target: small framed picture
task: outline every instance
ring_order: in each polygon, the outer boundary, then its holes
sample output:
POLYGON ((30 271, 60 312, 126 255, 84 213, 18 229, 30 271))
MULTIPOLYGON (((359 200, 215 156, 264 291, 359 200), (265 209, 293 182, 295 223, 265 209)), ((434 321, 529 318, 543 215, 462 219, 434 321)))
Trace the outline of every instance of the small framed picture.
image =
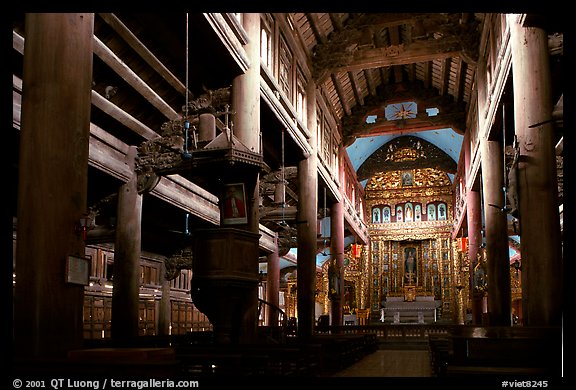
POLYGON ((245 190, 244 183, 234 183, 224 185, 224 192, 222 206, 222 224, 244 224, 248 222, 247 215, 245 190))
POLYGON ((403 171, 401 175, 401 183, 403 187, 406 186, 413 186, 413 172, 411 171, 403 171))
POLYGON ((91 257, 68 256, 66 264, 65 280, 67 284, 68 283, 82 285, 88 285, 89 283, 90 272, 91 264, 91 257))

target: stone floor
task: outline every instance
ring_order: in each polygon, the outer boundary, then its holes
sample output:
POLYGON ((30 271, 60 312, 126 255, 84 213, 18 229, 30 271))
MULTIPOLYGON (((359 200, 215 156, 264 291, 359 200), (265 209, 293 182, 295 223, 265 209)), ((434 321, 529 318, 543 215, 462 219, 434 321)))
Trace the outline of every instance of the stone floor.
POLYGON ((432 377, 430 359, 428 350, 419 349, 421 350, 380 349, 375 352, 365 357, 359 361, 333 375, 335 377, 432 377))

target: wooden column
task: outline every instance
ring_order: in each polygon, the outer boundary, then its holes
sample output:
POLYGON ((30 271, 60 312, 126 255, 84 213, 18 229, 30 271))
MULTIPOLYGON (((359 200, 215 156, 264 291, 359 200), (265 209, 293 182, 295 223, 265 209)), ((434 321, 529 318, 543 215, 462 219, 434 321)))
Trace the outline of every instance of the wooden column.
POLYGON ((273 305, 267 309, 268 316, 266 318, 266 326, 274 326, 278 324, 279 316, 280 313, 271 307, 279 307, 279 297, 280 275, 280 261, 278 249, 278 236, 275 232, 274 242, 275 240, 275 250, 271 253, 267 255, 267 272, 266 295, 266 301, 273 305))
POLYGON ((342 202, 336 202, 331 205, 331 223, 330 227, 331 233, 331 251, 330 266, 334 267, 336 274, 338 286, 338 294, 331 295, 331 325, 343 325, 343 308, 342 308, 344 297, 344 207, 342 202))
POLYGON ((81 347, 83 335, 83 307, 84 285, 65 282, 67 256, 85 256, 84 236, 75 230, 81 216, 87 212, 87 175, 89 144, 90 100, 92 66, 93 14, 63 13, 32 13, 25 16, 26 35, 23 71, 23 93, 20 137, 17 224, 17 242, 15 268, 16 282, 14 293, 14 355, 29 359, 44 359, 65 357, 68 350, 81 347))
POLYGON ((505 203, 504 190, 504 175, 503 148, 501 142, 481 139, 482 169, 486 239, 486 252, 488 287, 488 320, 490 326, 511 326, 511 301, 510 268, 507 226, 507 213, 501 210, 505 203))
POLYGON ((523 312, 525 326, 560 326, 562 321, 562 254, 561 250, 554 134, 554 129, 551 122, 552 114, 551 79, 549 65, 548 38, 545 30, 535 27, 522 27, 518 22, 518 15, 508 15, 511 37, 515 124, 515 131, 519 142, 520 156, 518 167, 518 192, 520 233, 521 239, 523 312))
MULTIPOLYGON (((134 338, 138 336, 139 307, 140 270, 141 248, 141 229, 142 197, 137 190, 137 177, 135 172, 131 179, 120 187, 118 194, 116 237, 114 251, 113 290, 111 330, 113 339, 119 343, 128 343, 134 338)), ((137 154, 136 146, 131 146, 126 156, 126 164, 134 171, 135 158, 137 154)))
MULTIPOLYGON (((248 37, 248 42, 243 47, 251 64, 244 74, 234 78, 232 85, 232 109, 235 113, 234 118, 234 134, 250 151, 257 153, 263 153, 260 149, 260 49, 260 13, 242 13, 242 19, 243 27, 248 37)), ((258 174, 254 172, 254 177, 248 177, 244 179, 246 190, 247 201, 250 205, 248 209, 248 221, 247 230, 259 234, 259 181, 258 174)), ((253 294, 250 294, 250 303, 244 317, 244 327, 239 342, 251 342, 256 336, 258 321, 257 315, 258 297, 257 285, 255 286, 253 294)), ((254 272, 258 275, 258 268, 254 272)))
POLYGON ((304 222, 297 225, 297 300, 298 336, 303 339, 310 338, 313 333, 315 322, 315 293, 316 271, 317 239, 317 210, 318 206, 317 189, 318 185, 317 170, 317 142, 316 137, 317 133, 316 116, 316 84, 311 79, 306 88, 307 112, 307 125, 310 135, 309 142, 312 152, 309 156, 299 162, 298 171, 299 199, 297 213, 297 220, 304 222))
POLYGON ((160 280, 162 291, 162 295, 159 303, 158 314, 158 328, 157 335, 170 335, 171 304, 170 295, 171 292, 170 281, 166 280, 166 266, 163 264, 161 268, 160 276, 160 280))
POLYGON ((476 177, 470 174, 471 160, 471 148, 470 131, 466 131, 463 144, 465 155, 466 189, 468 241, 468 255, 470 263, 469 278, 469 291, 471 298, 471 302, 472 320, 473 324, 481 324, 482 316, 482 302, 481 298, 474 294, 474 268, 477 262, 477 257, 478 251, 483 242, 482 231, 481 199, 479 191, 474 189, 474 184, 476 177))
MULTIPOLYGON (((232 109, 235 113, 233 117, 233 128, 234 134, 247 148, 256 153, 263 153, 260 149, 260 13, 244 13, 243 18, 243 26, 248 36, 248 43, 243 47, 251 64, 244 74, 235 77, 232 83, 232 109)), ((258 179, 246 178, 246 192, 247 200, 250 204, 248 219, 248 230, 259 233, 259 188, 258 179)))
POLYGON ((234 118, 234 133, 244 145, 254 152, 258 152, 260 148, 260 13, 243 13, 243 26, 248 36, 249 42, 243 47, 251 64, 245 73, 235 78, 232 84, 232 109, 235 113, 234 118))

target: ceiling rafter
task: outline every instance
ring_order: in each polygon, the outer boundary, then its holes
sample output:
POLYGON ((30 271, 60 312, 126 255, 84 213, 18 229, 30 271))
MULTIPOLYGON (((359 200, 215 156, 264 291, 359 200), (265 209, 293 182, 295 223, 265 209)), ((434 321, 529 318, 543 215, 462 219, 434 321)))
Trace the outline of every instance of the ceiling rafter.
MULTIPOLYGON (((401 44, 400 39, 399 25, 389 26, 388 28, 390 43, 390 47, 397 47, 401 44)), ((398 83, 402 82, 403 78, 402 67, 401 65, 393 65, 394 81, 398 83)))
POLYGON ((348 72, 348 77, 350 78, 351 84, 357 104, 358 105, 363 106, 364 104, 364 98, 363 98, 361 89, 359 81, 356 72, 348 72))
POLYGON ((451 58, 445 58, 440 61, 440 74, 439 95, 443 96, 447 95, 449 90, 449 82, 450 72, 451 58))
POLYGON ((373 70, 371 69, 365 69, 363 71, 366 81, 367 85, 368 93, 370 96, 374 96, 377 94, 376 89, 376 83, 373 76, 373 70))
POLYGON ((459 56, 452 61, 455 63, 456 69, 455 79, 454 86, 454 91, 453 93, 456 101, 463 101, 463 86, 465 82, 465 77, 466 73, 465 68, 465 64, 459 56))
POLYGON ((423 76, 424 87, 429 89, 432 85, 432 62, 428 61, 429 62, 424 62, 422 66, 424 75, 423 76))
POLYGON ((351 115, 351 109, 348 103, 348 100, 345 94, 341 83, 339 79, 336 74, 332 73, 331 76, 332 83, 334 84, 335 89, 338 96, 343 110, 346 115, 351 115))

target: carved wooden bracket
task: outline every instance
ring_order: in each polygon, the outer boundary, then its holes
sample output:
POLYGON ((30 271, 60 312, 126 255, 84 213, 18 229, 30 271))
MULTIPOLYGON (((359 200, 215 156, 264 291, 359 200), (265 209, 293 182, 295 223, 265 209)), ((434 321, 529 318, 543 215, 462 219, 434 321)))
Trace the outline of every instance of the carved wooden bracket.
POLYGON ((165 122, 161 127, 161 137, 145 141, 139 145, 135 171, 138 177, 138 193, 150 192, 158 183, 161 176, 183 172, 216 160, 226 160, 232 163, 239 162, 244 162, 251 165, 260 165, 262 159, 261 155, 252 152, 236 139, 228 125, 228 115, 232 113, 229 109, 230 99, 230 87, 207 91, 207 92, 183 107, 184 115, 180 118, 165 122), (225 127, 219 136, 212 140, 197 142, 195 133, 199 115, 211 112, 215 117, 226 115, 225 127))
POLYGON ((179 276, 182 269, 192 269, 193 259, 193 254, 191 248, 185 248, 169 257, 165 259, 165 264, 166 270, 165 275, 165 279, 169 281, 174 279, 179 276))

